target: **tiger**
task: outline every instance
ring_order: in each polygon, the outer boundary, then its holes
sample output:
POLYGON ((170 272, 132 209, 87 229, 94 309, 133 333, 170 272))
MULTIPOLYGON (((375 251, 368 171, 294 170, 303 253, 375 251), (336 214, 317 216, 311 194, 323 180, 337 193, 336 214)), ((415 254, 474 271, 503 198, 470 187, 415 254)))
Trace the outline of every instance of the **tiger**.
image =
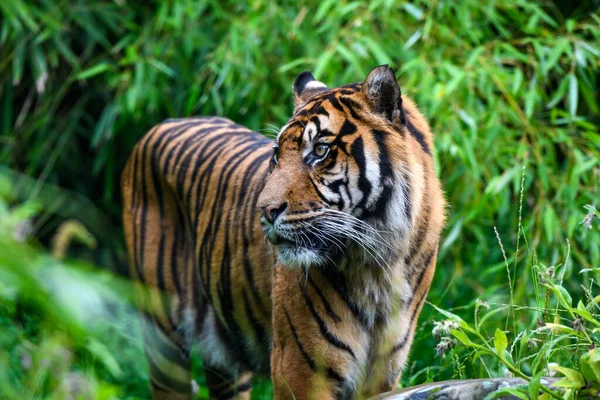
POLYGON ((433 278, 446 207, 443 190, 434 168, 434 143, 429 124, 410 98, 402 94, 393 70, 385 64, 374 68, 362 82, 330 89, 307 71, 298 75, 293 84, 294 112, 273 140, 222 117, 168 119, 151 129, 136 145, 122 173, 123 221, 132 277, 139 286, 144 350, 149 366, 151 391, 154 399, 191 399, 197 387, 190 369, 191 348, 198 347, 211 399, 250 399, 253 376, 271 377, 274 399, 362 399, 396 388, 408 356, 417 322, 433 278))

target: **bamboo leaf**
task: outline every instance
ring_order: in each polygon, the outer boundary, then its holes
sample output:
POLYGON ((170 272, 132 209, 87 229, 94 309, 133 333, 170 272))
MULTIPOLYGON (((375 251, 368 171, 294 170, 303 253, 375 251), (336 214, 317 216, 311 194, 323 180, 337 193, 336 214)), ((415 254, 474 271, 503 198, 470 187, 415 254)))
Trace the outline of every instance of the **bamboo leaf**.
POLYGON ((505 359, 505 353, 504 353, 507 347, 508 343, 506 335, 503 330, 497 329, 496 328, 494 340, 494 345, 497 353, 500 358, 505 359))
POLYGON ((101 63, 94 66, 84 70, 77 74, 76 77, 77 80, 85 80, 110 70, 111 69, 111 65, 107 63, 101 63))
POLYGON ((578 83, 575 74, 569 74, 569 111, 570 115, 574 117, 577 113, 578 99, 578 83))

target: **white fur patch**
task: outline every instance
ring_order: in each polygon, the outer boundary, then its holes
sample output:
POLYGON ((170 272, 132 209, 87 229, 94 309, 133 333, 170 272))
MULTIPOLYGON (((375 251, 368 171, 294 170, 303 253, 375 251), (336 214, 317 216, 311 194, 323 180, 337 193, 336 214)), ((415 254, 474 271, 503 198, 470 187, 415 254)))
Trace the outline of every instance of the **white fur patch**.
POLYGON ((315 80, 308 82, 304 87, 303 91, 306 90, 312 90, 317 89, 324 88, 328 87, 325 84, 319 81, 315 80))
POLYGON ((229 356, 229 352, 230 350, 221 339, 216 331, 216 324, 214 311, 210 309, 207 314, 204 322, 203 329, 200 340, 200 349, 207 364, 216 367, 221 367, 228 370, 236 370, 237 366, 229 356))
POLYGON ((276 138, 276 142, 278 142, 281 135, 284 131, 288 128, 289 124, 287 124, 283 126, 278 133, 276 138))
POLYGON ((286 266, 292 268, 321 265, 326 261, 325 258, 320 255, 316 251, 303 247, 280 246, 278 256, 279 261, 286 266))
POLYGON ((307 123, 303 132, 303 139, 305 144, 306 144, 305 148, 303 152, 303 157, 305 157, 312 152, 313 148, 313 146, 312 142, 314 138, 318 132, 316 125, 312 122, 308 122, 310 123, 307 123))
POLYGON ((182 332, 186 342, 187 347, 190 348, 193 343, 194 339, 196 335, 196 311, 192 308, 186 307, 182 312, 182 321, 179 328, 182 332))

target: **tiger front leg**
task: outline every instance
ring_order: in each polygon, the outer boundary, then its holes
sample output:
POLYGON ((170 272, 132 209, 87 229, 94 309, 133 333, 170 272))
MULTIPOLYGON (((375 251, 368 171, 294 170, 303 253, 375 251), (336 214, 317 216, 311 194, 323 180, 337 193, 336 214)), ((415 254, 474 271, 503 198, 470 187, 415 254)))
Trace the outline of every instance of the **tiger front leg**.
POLYGON ((274 390, 274 398, 278 400, 287 399, 354 399, 357 386, 362 375, 367 356, 365 345, 368 339, 354 321, 350 312, 337 292, 328 287, 328 283, 321 279, 319 273, 307 274, 304 270, 275 267, 273 285, 273 349, 271 355, 271 373, 274 390))

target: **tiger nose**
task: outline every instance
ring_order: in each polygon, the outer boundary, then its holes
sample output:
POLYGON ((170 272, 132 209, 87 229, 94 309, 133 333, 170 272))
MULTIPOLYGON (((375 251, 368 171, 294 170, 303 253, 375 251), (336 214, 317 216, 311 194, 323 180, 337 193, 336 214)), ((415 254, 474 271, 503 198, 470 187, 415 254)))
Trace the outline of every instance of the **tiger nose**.
POLYGON ((279 204, 273 204, 263 207, 261 207, 261 211, 265 219, 272 224, 273 223, 274 223, 278 216, 282 214, 283 212, 287 207, 287 203, 283 203, 279 204))

